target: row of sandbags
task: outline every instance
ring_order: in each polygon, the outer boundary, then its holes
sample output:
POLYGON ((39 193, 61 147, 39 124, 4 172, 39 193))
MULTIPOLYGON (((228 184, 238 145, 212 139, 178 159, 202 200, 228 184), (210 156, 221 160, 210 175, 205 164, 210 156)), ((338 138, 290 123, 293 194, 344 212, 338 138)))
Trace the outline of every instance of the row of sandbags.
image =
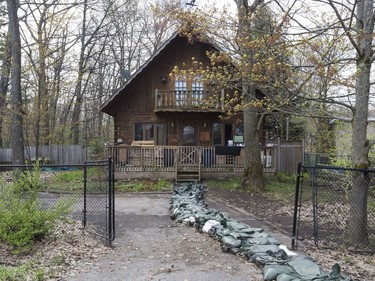
POLYGON ((200 231, 207 233, 221 242, 223 250, 247 257, 252 262, 257 264, 262 267, 264 280, 291 281, 296 281, 301 280, 305 281, 312 280, 321 281, 326 280, 349 281, 351 279, 342 275, 338 264, 334 265, 331 272, 326 272, 319 266, 309 256, 302 256, 288 250, 287 247, 269 235, 261 228, 253 228, 248 225, 232 219, 223 213, 208 207, 204 201, 205 185, 196 183, 182 183, 175 186, 171 201, 171 218, 181 223, 185 223, 195 227, 200 231))

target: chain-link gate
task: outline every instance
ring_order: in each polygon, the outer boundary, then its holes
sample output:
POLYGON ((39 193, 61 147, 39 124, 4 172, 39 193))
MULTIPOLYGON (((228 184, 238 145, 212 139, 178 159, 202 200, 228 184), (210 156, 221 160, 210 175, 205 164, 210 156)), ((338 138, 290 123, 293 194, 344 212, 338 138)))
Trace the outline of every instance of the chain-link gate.
POLYGON ((353 169, 329 166, 305 166, 299 165, 297 174, 293 228, 292 248, 296 248, 299 240, 312 241, 316 246, 334 248, 341 247, 358 251, 375 252, 375 170, 363 169, 353 169))
POLYGON ((86 230, 91 232, 106 239, 108 245, 115 239, 115 214, 114 209, 115 205, 114 196, 114 171, 113 162, 110 157, 107 161, 103 161, 85 162, 84 169, 84 181, 83 214, 83 223, 86 230))
POLYGON ((82 221, 85 230, 105 239, 107 245, 111 244, 115 237, 114 186, 114 175, 113 162, 110 157, 108 160, 87 162, 83 165, 65 165, 43 164, 37 163, 33 165, 0 165, 0 196, 2 191, 8 188, 13 188, 18 181, 17 178, 22 173, 22 184, 26 184, 37 190, 39 208, 47 210, 54 207, 62 201, 70 202, 71 207, 67 216, 74 221, 82 221))

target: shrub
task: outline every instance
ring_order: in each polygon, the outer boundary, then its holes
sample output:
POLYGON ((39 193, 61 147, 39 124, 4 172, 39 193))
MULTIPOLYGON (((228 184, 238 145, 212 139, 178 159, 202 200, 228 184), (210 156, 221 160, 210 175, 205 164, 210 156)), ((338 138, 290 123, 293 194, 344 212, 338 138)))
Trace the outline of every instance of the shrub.
POLYGON ((31 249, 35 241, 39 240, 45 237, 53 227, 57 220, 68 214, 73 203, 66 200, 61 200, 54 206, 47 208, 43 208, 38 201, 39 186, 38 188, 39 175, 39 171, 37 167, 33 172, 29 171, 22 172, 18 175, 18 179, 10 186, 1 190, 0 203, 0 239, 13 247, 13 252, 17 254, 27 251, 31 249))

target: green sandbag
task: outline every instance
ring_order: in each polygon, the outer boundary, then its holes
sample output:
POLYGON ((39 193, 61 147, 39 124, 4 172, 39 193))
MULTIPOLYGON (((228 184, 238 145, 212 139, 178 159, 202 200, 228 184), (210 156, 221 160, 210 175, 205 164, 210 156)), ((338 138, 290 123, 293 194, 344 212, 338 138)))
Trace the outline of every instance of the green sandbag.
POLYGON ((250 227, 247 225, 233 220, 229 220, 228 222, 227 220, 227 227, 229 227, 231 229, 238 231, 245 229, 247 229, 250 227))
POLYGON ((223 244, 223 248, 229 250, 227 249, 237 248, 241 246, 241 240, 235 239, 233 237, 229 236, 224 236, 221 240, 221 241, 223 244))
POLYGON ((302 281, 302 279, 295 275, 290 274, 286 273, 282 273, 278 275, 276 280, 279 281, 302 281))
POLYGON ((246 255, 250 257, 254 254, 259 253, 265 253, 269 251, 272 252, 276 253, 277 252, 280 250, 278 246, 276 245, 254 245, 248 252, 246 255))
POLYGON ((292 260, 288 263, 302 278, 307 279, 312 279, 321 276, 327 275, 320 266, 315 263, 310 257, 302 256, 298 256, 292 260))
POLYGON ((263 268, 263 277, 265 281, 275 280, 279 274, 284 273, 290 274, 294 274, 295 273, 293 269, 290 266, 286 265, 265 265, 263 268))

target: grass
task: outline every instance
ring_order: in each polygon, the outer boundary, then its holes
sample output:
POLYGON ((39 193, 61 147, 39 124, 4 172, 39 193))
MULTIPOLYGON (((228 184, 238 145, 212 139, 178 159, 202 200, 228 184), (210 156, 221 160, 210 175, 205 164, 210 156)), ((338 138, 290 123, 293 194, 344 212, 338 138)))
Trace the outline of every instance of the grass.
POLYGON ((157 192, 172 191, 173 187, 172 183, 170 181, 163 179, 152 180, 146 179, 141 179, 141 180, 119 181, 115 183, 115 190, 119 192, 151 192, 149 191, 157 192))
MULTIPOLYGON (((276 199, 287 202, 291 202, 294 198, 295 192, 295 175, 290 176, 283 173, 279 173, 274 175, 265 175, 265 188, 262 193, 270 196, 276 199)), ((241 188, 241 177, 237 177, 224 180, 208 180, 204 182, 208 187, 215 188, 240 191, 247 192, 241 188)))

